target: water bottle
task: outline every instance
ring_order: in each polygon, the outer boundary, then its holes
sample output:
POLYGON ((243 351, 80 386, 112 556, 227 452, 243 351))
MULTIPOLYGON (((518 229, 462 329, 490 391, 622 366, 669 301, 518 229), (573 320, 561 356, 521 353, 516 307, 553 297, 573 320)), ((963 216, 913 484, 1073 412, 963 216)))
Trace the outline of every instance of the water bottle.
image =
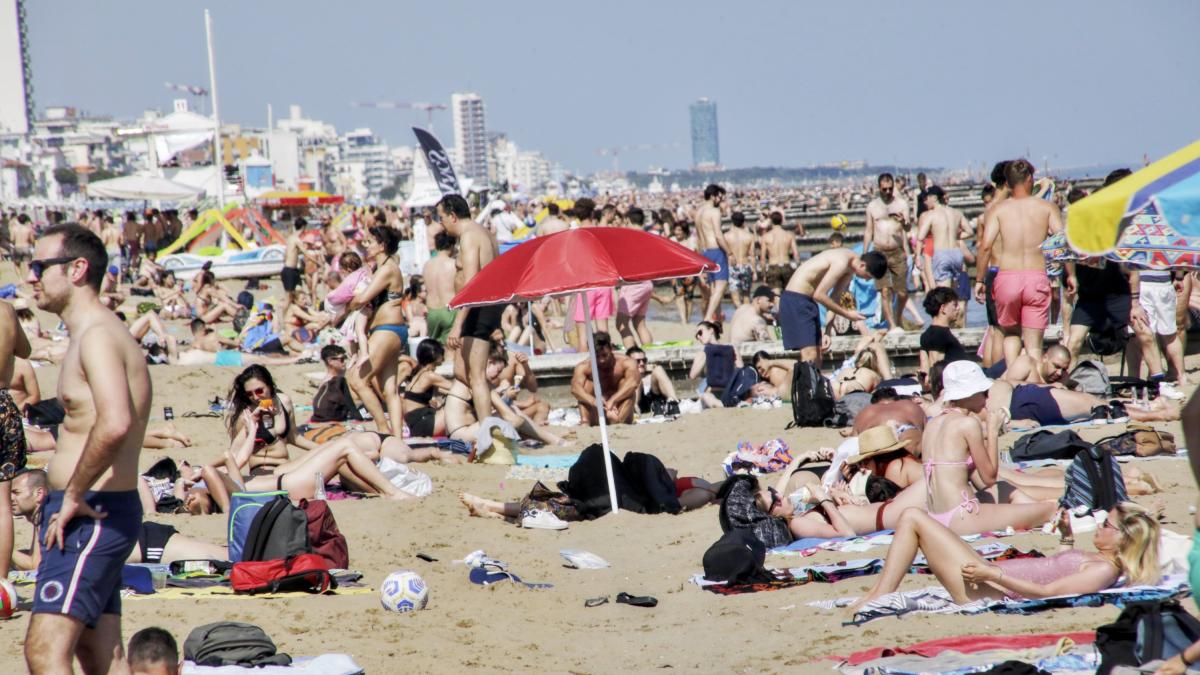
POLYGON ((315 472, 315 485, 314 500, 326 500, 325 484, 322 472, 315 472))

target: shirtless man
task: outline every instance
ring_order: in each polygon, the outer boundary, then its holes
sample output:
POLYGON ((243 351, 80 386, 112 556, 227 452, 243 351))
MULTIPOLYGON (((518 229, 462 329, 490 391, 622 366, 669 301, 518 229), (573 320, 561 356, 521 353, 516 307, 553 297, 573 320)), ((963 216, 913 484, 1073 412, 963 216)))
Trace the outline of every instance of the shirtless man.
POLYGON ((34 243, 34 234, 28 215, 21 213, 14 218, 9 228, 9 236, 12 247, 12 259, 17 268, 19 274, 25 275, 25 265, 29 260, 32 254, 34 243))
POLYGON ((893 330, 904 330, 898 321, 907 303, 908 241, 904 231, 904 225, 907 219, 908 207, 904 199, 896 194, 895 182, 891 173, 882 173, 878 178, 879 196, 867 204, 866 211, 866 220, 863 244, 863 251, 874 249, 885 257, 887 270, 883 277, 878 278, 876 285, 880 291, 884 317, 893 330))
POLYGON ((547 214, 535 229, 537 237, 546 236, 570 229, 570 225, 559 217, 561 212, 559 205, 553 202, 546 204, 547 214))
POLYGON ((302 282, 305 271, 303 258, 308 245, 305 239, 307 221, 303 218, 297 218, 294 222, 294 229, 287 239, 286 244, 284 263, 281 272, 281 280, 285 294, 278 314, 281 331, 283 321, 289 307, 295 300, 295 290, 302 282))
POLYGON ((952 287, 955 281, 964 268, 964 255, 959 245, 961 237, 968 232, 968 225, 962 213, 943 204, 944 193, 939 186, 931 186, 925 193, 925 209, 918 221, 917 242, 923 242, 929 235, 933 236, 933 253, 930 270, 934 285, 941 287, 952 287))
POLYGON ((141 262, 143 227, 134 211, 127 211, 122 226, 122 236, 126 249, 126 258, 131 272, 139 269, 141 262))
MULTIPOLYGON (((491 346, 491 334, 500 326, 505 304, 472 307, 456 314, 453 325, 446 336, 446 347, 457 352, 454 369, 456 378, 470 389, 476 420, 483 421, 492 412, 491 390, 486 377, 486 368, 491 346)), ((469 205, 460 195, 448 194, 438 204, 438 213, 444 230, 458 240, 454 292, 459 291, 498 255, 497 244, 485 229, 471 218, 469 205)))
POLYGON ((795 361, 790 359, 771 359, 766 351, 759 351, 753 357, 752 364, 762 380, 752 388, 752 395, 756 396, 760 395, 769 396, 773 395, 784 396, 790 395, 795 361))
MULTIPOLYGON (((640 382, 637 364, 629 356, 614 354, 610 336, 605 332, 597 332, 594 336, 597 363, 599 367, 605 417, 608 423, 633 424, 637 390, 640 382)), ((571 392, 578 402, 582 424, 596 427, 599 423, 591 359, 586 358, 574 368, 571 384, 571 392)))
POLYGON ((101 239, 107 253, 110 266, 114 266, 120 271, 122 267, 122 235, 121 231, 110 218, 106 217, 102 220, 102 228, 100 234, 101 239))
MULTIPOLYGON (((998 268, 993 290, 998 322, 1004 335, 1004 355, 1007 363, 1014 363, 1023 348, 1037 361, 1041 358, 1044 333, 1049 321, 1050 285, 1041 244, 1049 235, 1062 231, 1061 213, 1056 205, 1032 195, 1034 167, 1027 161, 1020 159, 1009 163, 1005 173, 1011 196, 994 209, 984 223, 984 232, 980 244, 980 258, 991 260, 998 268), (998 251, 993 251, 997 241, 1002 242, 998 251)), ((984 272, 977 272, 976 299, 982 301, 986 288, 981 276, 984 272)))
POLYGON ((788 350, 800 349, 801 360, 813 362, 820 368, 822 341, 818 303, 829 311, 842 316, 853 322, 866 320, 860 312, 843 308, 833 297, 840 298, 848 288, 853 275, 866 279, 881 279, 888 273, 887 260, 883 254, 877 251, 868 252, 861 257, 849 249, 839 248, 824 251, 808 259, 794 272, 780 298, 778 321, 782 331, 784 348, 788 350))
POLYGON ((50 490, 39 533, 41 554, 33 613, 25 640, 25 658, 31 672, 71 673, 74 658, 78 658, 86 672, 108 673, 114 659, 123 658, 120 619, 121 568, 136 544, 143 513, 138 493, 138 461, 150 411, 152 391, 144 355, 125 325, 99 302, 98 294, 107 259, 101 239, 78 225, 68 224, 49 228, 37 241, 29 279, 39 308, 60 316, 72 337, 61 369, 57 389, 65 410, 54 455, 47 467, 50 490), (101 401, 105 414, 96 414, 101 401))
POLYGON ((717 184, 710 184, 705 188, 704 195, 705 204, 698 210, 695 218, 697 239, 703 256, 720 266, 717 271, 706 273, 710 287, 708 300, 704 315, 704 320, 723 322, 720 309, 730 276, 729 257, 730 246, 721 228, 722 208, 726 190, 717 184))
POLYGON ((984 228, 982 224, 988 221, 997 207, 1008 199, 1009 191, 1005 176, 1006 170, 1011 161, 1006 160, 995 163, 990 176, 994 188, 989 199, 985 190, 983 197, 985 204, 984 213, 978 217, 975 230, 977 257, 976 264, 976 284, 983 283, 985 287, 984 299, 980 300, 976 292, 976 301, 985 305, 989 329, 984 338, 983 351, 983 365, 988 368, 1004 359, 1003 342, 994 299, 994 281, 998 270, 989 258, 998 254, 1002 242, 997 242, 990 252, 984 250, 982 245, 984 228))
POLYGON ((767 325, 767 319, 773 317, 776 294, 768 286, 759 286, 754 292, 752 300, 747 304, 738 307, 732 318, 730 328, 730 343, 735 346, 745 342, 770 340, 772 336, 767 325))
POLYGON ((1002 379, 1013 384, 1052 384, 1056 386, 1062 386, 1061 382, 1067 377, 1071 363, 1071 352, 1061 344, 1055 344, 1046 349, 1040 359, 1036 360, 1027 353, 1023 353, 1007 367, 1002 379))
POLYGON ((730 276, 731 283, 730 290, 735 307, 740 307, 750 302, 749 295, 753 284, 757 279, 753 255, 756 238, 745 226, 745 215, 740 211, 736 211, 731 214, 732 228, 724 235, 729 248, 730 276))
POLYGON ((436 254, 425 263, 422 272, 427 295, 425 302, 427 313, 426 319, 428 336, 444 345, 448 334, 456 321, 457 311, 449 308, 448 304, 455 294, 455 283, 456 265, 453 251, 455 242, 454 237, 445 232, 439 232, 434 239, 436 254))
POLYGON ((855 422, 851 430, 851 435, 857 435, 870 428, 885 424, 892 425, 900 441, 911 440, 910 451, 919 458, 923 431, 927 422, 925 413, 921 406, 910 397, 899 396, 890 388, 883 388, 878 396, 872 395, 872 403, 861 410, 855 418, 855 422))
POLYGON ((760 265, 764 271, 764 282, 777 293, 781 292, 787 284, 799 259, 799 254, 795 235, 783 229, 783 214, 777 210, 769 214, 770 229, 760 236, 760 265))

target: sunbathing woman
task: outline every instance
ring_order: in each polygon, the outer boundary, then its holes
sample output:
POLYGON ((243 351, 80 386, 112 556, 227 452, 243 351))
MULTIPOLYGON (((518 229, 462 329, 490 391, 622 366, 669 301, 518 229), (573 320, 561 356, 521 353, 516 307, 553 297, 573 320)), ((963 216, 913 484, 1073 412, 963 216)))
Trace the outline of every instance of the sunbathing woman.
POLYGON ((352 311, 369 304, 375 308, 369 328, 367 343, 358 345, 366 357, 359 366, 347 370, 347 379, 354 393, 362 402, 372 417, 378 431, 401 436, 403 431, 403 415, 396 368, 399 355, 408 343, 408 328, 401 304, 404 292, 404 281, 395 257, 399 246, 399 235, 395 230, 385 227, 372 227, 363 241, 369 258, 375 262, 375 270, 367 289, 356 294, 346 307, 346 311, 352 311), (375 389, 374 381, 386 400, 386 409, 375 389))
POLYGON ((427 323, 427 308, 425 303, 427 296, 422 277, 419 275, 415 275, 409 279, 409 285, 405 292, 405 296, 402 302, 405 317, 410 329, 410 337, 423 337, 428 334, 427 323))
POLYGON ((263 365, 250 365, 235 378, 229 395, 230 407, 227 422, 228 432, 234 447, 239 448, 248 437, 253 440, 251 452, 244 466, 252 476, 274 473, 275 468, 289 462, 288 443, 307 450, 314 450, 317 446, 312 441, 296 433, 295 412, 291 398, 278 390, 269 371, 263 365), (246 417, 242 414, 249 410, 257 412, 256 424, 249 427, 245 426, 246 417))
POLYGON ((830 377, 834 398, 839 399, 853 392, 873 392, 881 381, 892 379, 891 364, 883 344, 883 333, 872 332, 862 337, 849 361, 852 365, 839 369, 830 377))
POLYGON ((196 284, 194 289, 195 299, 193 307, 194 316, 203 320, 207 325, 223 320, 233 320, 242 308, 227 295, 216 283, 214 274, 209 270, 202 270, 196 277, 196 284))
POLYGON ((1113 586, 1123 574, 1128 585, 1156 584, 1160 577, 1158 554, 1160 535, 1158 524, 1151 514, 1136 504, 1124 502, 1116 506, 1096 531, 1093 543, 1098 552, 1090 553, 1074 549, 1068 514, 1064 510, 1059 519, 1062 548, 1059 553, 1044 558, 1004 560, 990 564, 956 534, 919 509, 908 509, 901 516, 882 571, 874 587, 851 608, 851 612, 882 595, 896 591, 919 551, 924 553, 933 572, 957 604, 984 598, 1041 598, 1059 595, 1094 593, 1113 586))
POLYGON ((729 383, 735 370, 743 366, 741 357, 733 347, 719 342, 722 330, 721 325, 708 321, 701 321, 697 326, 695 340, 703 349, 696 354, 690 369, 689 377, 694 380, 704 375, 707 386, 699 398, 704 408, 724 408, 721 398, 724 389, 729 383))
POLYGON ((837 488, 827 495, 818 489, 803 488, 789 495, 771 487, 758 491, 755 498, 758 508, 767 515, 784 519, 793 539, 813 537, 824 538, 857 536, 894 528, 906 509, 921 506, 924 496, 923 482, 898 491, 893 483, 871 476, 865 482, 865 499, 857 499, 843 488, 837 488))

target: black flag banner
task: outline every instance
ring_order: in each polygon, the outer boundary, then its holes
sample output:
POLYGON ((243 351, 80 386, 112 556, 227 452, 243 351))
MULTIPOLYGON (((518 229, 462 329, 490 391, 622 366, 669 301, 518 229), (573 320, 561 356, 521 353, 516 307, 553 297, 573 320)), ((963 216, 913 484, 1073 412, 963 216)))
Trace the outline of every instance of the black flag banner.
POLYGON ((413 127, 413 131, 417 138, 425 157, 427 165, 442 194, 461 194, 460 185, 452 166, 449 156, 437 138, 427 131, 413 127))

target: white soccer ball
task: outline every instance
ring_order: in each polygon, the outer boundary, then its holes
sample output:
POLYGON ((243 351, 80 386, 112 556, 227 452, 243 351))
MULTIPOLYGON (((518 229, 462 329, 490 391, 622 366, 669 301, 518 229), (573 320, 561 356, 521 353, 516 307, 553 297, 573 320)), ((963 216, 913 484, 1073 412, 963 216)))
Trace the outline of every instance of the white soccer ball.
POLYGON ((380 589, 381 605, 388 610, 404 613, 424 609, 428 601, 428 588, 422 577, 410 570, 399 570, 390 574, 383 582, 380 589))

